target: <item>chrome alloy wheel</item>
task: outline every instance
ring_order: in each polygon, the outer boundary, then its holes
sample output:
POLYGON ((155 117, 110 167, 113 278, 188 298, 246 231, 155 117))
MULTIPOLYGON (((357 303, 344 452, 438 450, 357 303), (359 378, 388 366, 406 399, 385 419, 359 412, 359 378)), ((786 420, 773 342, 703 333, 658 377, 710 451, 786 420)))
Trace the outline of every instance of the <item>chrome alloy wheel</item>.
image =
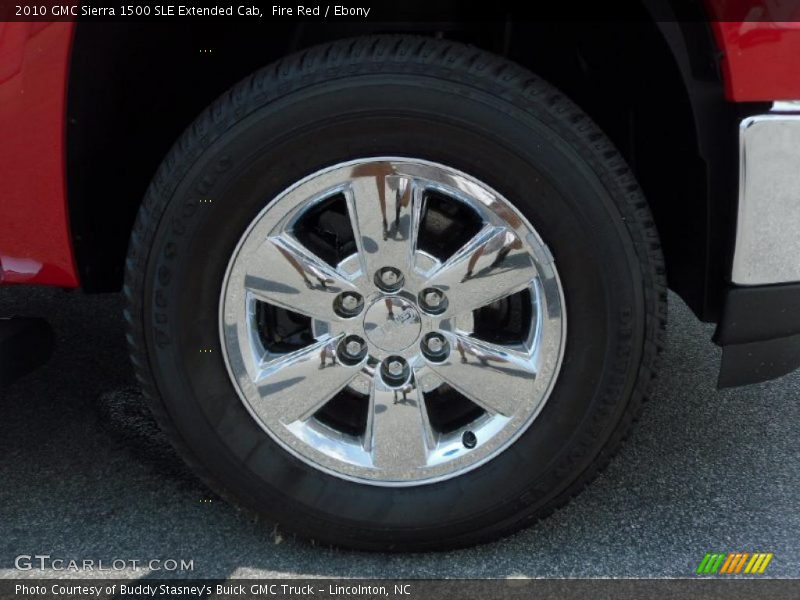
POLYGON ((401 158, 371 158, 335 165, 312 174, 280 194, 263 209, 242 236, 228 266, 221 292, 220 333, 228 372, 247 410, 273 439, 299 459, 329 474, 372 485, 402 486, 426 484, 456 476, 481 465, 505 449, 530 426, 545 403, 559 372, 566 330, 563 294, 552 256, 532 226, 505 198, 478 180, 449 167, 420 160, 401 158))

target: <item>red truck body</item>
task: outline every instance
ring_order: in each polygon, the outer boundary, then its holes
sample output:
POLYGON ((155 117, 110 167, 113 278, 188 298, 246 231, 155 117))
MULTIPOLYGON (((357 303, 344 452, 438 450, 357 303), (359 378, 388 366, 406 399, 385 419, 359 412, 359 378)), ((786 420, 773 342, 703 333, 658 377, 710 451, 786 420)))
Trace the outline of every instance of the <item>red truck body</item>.
POLYGON ((0 201, 3 216, 0 222, 0 283, 31 283, 75 287, 79 284, 74 260, 68 218, 65 177, 65 144, 66 94, 73 23, 15 23, 0 23, 0 179, 3 183, 3 195, 0 201))

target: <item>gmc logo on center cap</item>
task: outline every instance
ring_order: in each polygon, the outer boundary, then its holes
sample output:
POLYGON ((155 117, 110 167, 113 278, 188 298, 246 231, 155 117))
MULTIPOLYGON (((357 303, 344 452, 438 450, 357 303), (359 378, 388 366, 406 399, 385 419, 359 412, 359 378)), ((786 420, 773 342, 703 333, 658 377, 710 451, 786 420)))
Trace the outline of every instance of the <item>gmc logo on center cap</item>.
POLYGON ((407 307, 398 314, 391 314, 389 319, 379 329, 382 334, 389 335, 394 330, 406 323, 413 320, 415 317, 415 313, 413 309, 409 307, 407 307))

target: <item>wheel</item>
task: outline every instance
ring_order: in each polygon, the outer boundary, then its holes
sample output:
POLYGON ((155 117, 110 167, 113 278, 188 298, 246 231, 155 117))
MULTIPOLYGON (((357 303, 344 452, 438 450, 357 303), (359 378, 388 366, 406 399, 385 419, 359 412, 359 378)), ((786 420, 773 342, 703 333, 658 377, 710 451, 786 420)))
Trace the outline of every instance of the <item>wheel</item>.
POLYGON ((154 414, 183 457, 219 493, 290 531, 326 544, 365 549, 414 550, 458 547, 496 538, 544 516, 581 490, 609 460, 638 412, 653 376, 663 338, 666 294, 658 238, 646 203, 623 159, 586 115, 548 84, 513 63, 467 46, 424 38, 388 36, 336 42, 291 56, 241 82, 202 114, 165 159, 145 197, 131 238, 125 288, 133 363, 154 414))

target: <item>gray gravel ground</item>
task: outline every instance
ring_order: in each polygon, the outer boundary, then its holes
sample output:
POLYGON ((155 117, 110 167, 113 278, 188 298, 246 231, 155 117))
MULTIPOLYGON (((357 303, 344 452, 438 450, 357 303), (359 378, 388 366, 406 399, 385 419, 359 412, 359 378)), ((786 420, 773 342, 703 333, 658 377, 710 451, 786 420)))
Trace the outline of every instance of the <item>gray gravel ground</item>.
POLYGON ((65 559, 146 560, 153 558, 193 559, 197 577, 545 577, 620 577, 689 576, 706 551, 770 551, 776 554, 767 574, 782 577, 800 577, 800 401, 800 373, 766 384, 719 392, 714 387, 720 352, 709 340, 714 328, 699 323, 673 294, 670 298, 669 344, 658 389, 625 447, 604 474, 578 498, 544 522, 497 543, 455 552, 408 555, 365 554, 321 548, 292 538, 270 524, 256 522, 217 499, 185 469, 161 437, 136 394, 126 353, 119 295, 90 296, 47 289, 4 288, 0 290, 0 315, 22 314, 48 317, 55 327, 59 344, 51 363, 0 392, 0 577, 38 576, 42 573, 13 571, 14 558, 21 554, 47 554, 65 559))

